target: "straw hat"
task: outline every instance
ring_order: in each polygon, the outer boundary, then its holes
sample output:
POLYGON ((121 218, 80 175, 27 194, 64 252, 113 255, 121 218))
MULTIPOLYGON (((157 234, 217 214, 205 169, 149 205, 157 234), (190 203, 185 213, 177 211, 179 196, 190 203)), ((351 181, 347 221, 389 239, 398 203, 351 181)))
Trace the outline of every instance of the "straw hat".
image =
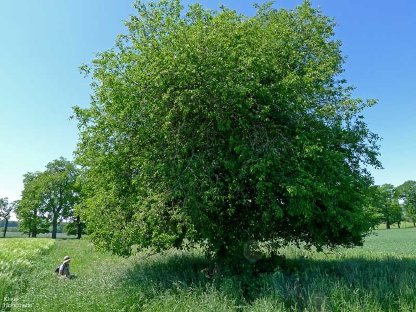
POLYGON ((65 256, 64 259, 64 261, 62 262, 66 263, 70 261, 71 260, 69 256, 65 256))

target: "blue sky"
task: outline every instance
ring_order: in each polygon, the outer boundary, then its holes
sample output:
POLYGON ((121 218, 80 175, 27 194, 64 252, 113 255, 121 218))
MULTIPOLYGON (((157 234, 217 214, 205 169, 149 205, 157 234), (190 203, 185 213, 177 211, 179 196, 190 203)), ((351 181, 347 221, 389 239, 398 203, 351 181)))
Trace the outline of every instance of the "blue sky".
MULTIPOLYGON (((76 122, 69 119, 74 105, 88 106, 90 94, 89 81, 79 74, 78 68, 81 64, 90 62, 96 53, 112 47, 117 35, 126 31, 123 22, 133 13, 132 0, 0 0, 0 197, 8 197, 12 200, 19 198, 22 187, 22 175, 29 171, 43 170, 48 162, 61 156, 71 159, 77 140, 76 122)), ((313 0, 312 4, 337 21, 336 37, 343 42, 342 50, 346 57, 345 78, 356 87, 355 96, 378 99, 380 103, 365 112, 370 129, 383 137, 381 144, 381 161, 386 169, 373 172, 376 184, 389 183, 398 185, 409 179, 416 179, 416 170, 413 161, 416 150, 416 125, 414 121, 416 110, 416 35, 416 2, 412 0, 387 1, 383 0, 350 1, 313 0)), ((205 7, 217 8, 222 4, 249 15, 253 14, 254 10, 248 1, 201 1, 205 7)), ((276 1, 275 7, 294 8, 301 0, 276 1)), ((183 1, 185 5, 196 1, 183 1)), ((253 2, 264 3, 258 0, 253 2)))

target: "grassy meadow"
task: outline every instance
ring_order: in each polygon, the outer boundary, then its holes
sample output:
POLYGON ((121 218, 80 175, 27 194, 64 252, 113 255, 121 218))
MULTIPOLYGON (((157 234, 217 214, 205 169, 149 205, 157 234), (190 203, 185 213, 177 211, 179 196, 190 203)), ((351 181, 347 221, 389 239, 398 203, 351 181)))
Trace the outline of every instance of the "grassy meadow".
POLYGON ((287 256, 287 261, 273 272, 254 275, 233 275, 222 272, 210 272, 211 264, 202 255, 201 251, 185 252, 171 250, 162 254, 152 255, 140 254, 127 259, 96 251, 88 240, 59 239, 54 242, 47 239, 30 239, 10 238, 0 240, 1 251, 0 278, 8 282, 0 282, 0 292, 9 289, 6 299, 14 305, 1 311, 162 311, 379 311, 416 311, 416 229, 412 228, 375 231, 376 235, 368 236, 364 248, 342 249, 320 253, 290 248, 281 251, 287 256), (66 254, 71 256, 71 272, 77 277, 70 280, 57 278, 53 270, 66 254))

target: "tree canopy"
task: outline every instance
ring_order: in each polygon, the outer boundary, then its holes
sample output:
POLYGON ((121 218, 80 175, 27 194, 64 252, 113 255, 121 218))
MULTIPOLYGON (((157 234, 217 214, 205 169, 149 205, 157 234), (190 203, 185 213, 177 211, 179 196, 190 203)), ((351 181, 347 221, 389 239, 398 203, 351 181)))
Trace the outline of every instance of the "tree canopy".
POLYGON ((334 22, 306 1, 294 10, 274 10, 270 4, 258 7, 256 16, 248 17, 226 8, 216 11, 207 10, 197 4, 190 6, 185 13, 179 1, 162 0, 157 2, 136 2, 137 13, 127 22, 128 34, 119 37, 115 48, 101 53, 90 65, 82 68, 93 77, 93 96, 90 108, 74 108, 80 130, 76 161, 87 170, 84 183, 85 205, 83 211, 91 237, 97 245, 123 255, 131 254, 132 247, 164 249, 189 243, 198 243, 206 247, 207 253, 219 258, 242 255, 245 244, 252 241, 272 244, 301 243, 307 246, 350 246, 360 244, 372 224, 366 199, 372 179, 367 167, 378 166, 378 136, 369 131, 361 112, 375 102, 352 98, 352 89, 342 78, 344 60, 340 48, 340 42, 334 39, 334 22))

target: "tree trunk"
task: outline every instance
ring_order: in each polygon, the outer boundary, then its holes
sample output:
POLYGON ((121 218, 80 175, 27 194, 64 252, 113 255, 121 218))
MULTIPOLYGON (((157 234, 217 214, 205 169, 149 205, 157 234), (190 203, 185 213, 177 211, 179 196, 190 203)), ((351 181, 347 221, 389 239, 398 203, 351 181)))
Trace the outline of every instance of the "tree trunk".
POLYGON ((400 228, 400 226, 401 222, 396 223, 398 224, 398 228, 400 228))
POLYGON ((52 239, 56 239, 57 233, 58 214, 55 212, 54 211, 52 222, 52 239))
POLYGON ((386 223, 386 229, 390 229, 390 223, 388 220, 386 223))
POLYGON ((6 236, 7 229, 8 225, 8 220, 6 217, 5 222, 3 236, 4 239, 6 236))
POLYGON ((77 216, 76 220, 77 224, 77 239, 80 239, 82 235, 82 227, 80 219, 80 216, 77 216))
POLYGON ((37 236, 37 227, 36 222, 35 224, 31 230, 31 236, 32 238, 36 238, 37 236))
POLYGON ((32 233, 32 238, 36 238, 37 234, 37 209, 34 209, 33 214, 33 220, 30 225, 31 229, 30 230, 32 233))
POLYGON ((416 227, 416 220, 413 220, 413 226, 416 227))

